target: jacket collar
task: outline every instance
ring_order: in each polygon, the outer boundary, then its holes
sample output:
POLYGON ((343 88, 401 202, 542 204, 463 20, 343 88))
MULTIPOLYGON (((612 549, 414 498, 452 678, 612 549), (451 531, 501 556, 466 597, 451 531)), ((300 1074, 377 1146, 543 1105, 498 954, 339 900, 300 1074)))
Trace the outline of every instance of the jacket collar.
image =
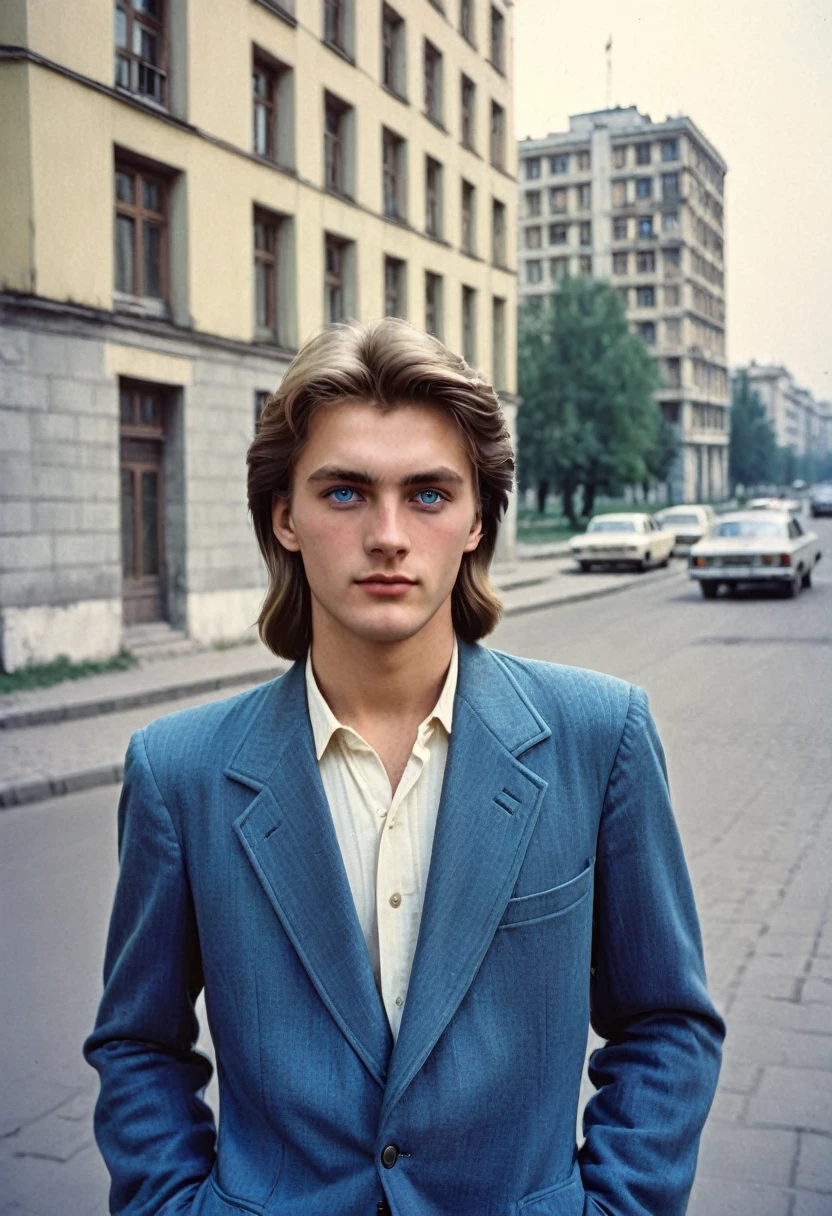
POLYGON ((395 1047, 375 983, 319 773, 306 699, 304 664, 298 663, 265 690, 262 704, 225 773, 258 793, 233 826, 273 907, 326 1007, 375 1080, 386 1088, 384 1108, 390 1110, 421 1067, 473 981, 514 886, 547 784, 519 758, 551 733, 500 657, 481 646, 460 643, 458 680, 451 737, 419 937, 399 1037, 395 1047), (327 891, 326 914, 322 914, 320 891, 327 891))

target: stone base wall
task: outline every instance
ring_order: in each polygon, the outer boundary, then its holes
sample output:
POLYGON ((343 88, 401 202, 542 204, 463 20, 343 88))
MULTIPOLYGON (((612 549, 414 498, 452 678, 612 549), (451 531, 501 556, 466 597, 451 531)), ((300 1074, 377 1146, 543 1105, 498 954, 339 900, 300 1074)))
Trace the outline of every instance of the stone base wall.
POLYGON ((107 660, 120 650, 122 635, 122 606, 120 598, 103 600, 85 600, 64 606, 5 607, 0 611, 0 653, 5 671, 14 671, 32 664, 42 664, 64 656, 74 662, 107 660))

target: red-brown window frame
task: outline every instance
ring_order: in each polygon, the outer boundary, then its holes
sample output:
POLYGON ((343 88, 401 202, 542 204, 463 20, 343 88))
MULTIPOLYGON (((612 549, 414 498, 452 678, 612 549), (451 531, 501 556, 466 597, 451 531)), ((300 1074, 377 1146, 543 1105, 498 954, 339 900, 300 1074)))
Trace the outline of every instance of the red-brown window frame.
POLYGON ((146 13, 136 10, 129 0, 116 0, 115 10, 124 14, 127 29, 126 48, 114 46, 116 61, 115 81, 118 87, 124 88, 132 94, 152 100, 163 106, 167 106, 168 80, 168 67, 167 0, 158 0, 160 11, 160 18, 156 19, 146 13), (158 66, 148 65, 160 78, 160 98, 138 89, 138 77, 140 66, 148 62, 135 53, 132 48, 134 26, 146 28, 159 37, 160 53, 160 62, 158 66), (118 62, 119 58, 128 63, 128 74, 130 82, 127 86, 118 83, 118 62))
POLYGON ((255 295, 255 328, 258 336, 269 334, 272 339, 277 337, 276 297, 278 265, 278 237, 279 219, 267 212, 256 210, 254 214, 253 232, 255 295), (266 322, 262 325, 258 315, 259 297, 257 286, 258 280, 258 270, 261 266, 265 268, 267 288, 266 297, 266 322), (262 229, 266 237, 265 247, 258 245, 258 228, 262 229))
POLYGON ((324 150, 325 154, 325 189, 330 192, 342 195, 346 193, 345 186, 344 125, 347 113, 350 107, 332 94, 325 92, 324 150), (329 131, 330 118, 334 119, 335 131, 329 131))
POLYGON ((253 129, 253 149, 255 154, 272 161, 276 159, 276 144, 275 137, 277 104, 276 99, 277 73, 273 66, 262 57, 255 53, 252 62, 252 107, 253 129), (258 121, 258 109, 266 112, 266 151, 261 151, 257 145, 258 121), (259 75, 266 81, 267 91, 265 97, 257 92, 256 79, 259 75))
POLYGON ((126 291, 117 285, 115 289, 125 295, 141 298, 168 300, 169 274, 168 209, 169 180, 157 171, 139 163, 117 157, 114 168, 115 226, 117 232, 117 218, 120 214, 133 220, 133 291, 126 291), (143 226, 146 219, 157 223, 161 231, 159 265, 160 297, 148 297, 144 289, 143 226), (144 182, 153 182, 160 190, 161 211, 152 211, 144 206, 142 196, 144 182), (134 203, 128 203, 117 198, 116 178, 119 173, 132 176, 134 203))

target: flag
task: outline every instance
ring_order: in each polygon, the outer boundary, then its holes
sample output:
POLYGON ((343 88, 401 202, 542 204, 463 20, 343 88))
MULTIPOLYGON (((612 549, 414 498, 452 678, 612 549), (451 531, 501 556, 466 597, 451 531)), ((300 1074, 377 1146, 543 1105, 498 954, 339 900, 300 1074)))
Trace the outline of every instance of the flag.
POLYGON ((609 53, 612 48, 612 36, 610 35, 605 47, 606 52, 609 53))

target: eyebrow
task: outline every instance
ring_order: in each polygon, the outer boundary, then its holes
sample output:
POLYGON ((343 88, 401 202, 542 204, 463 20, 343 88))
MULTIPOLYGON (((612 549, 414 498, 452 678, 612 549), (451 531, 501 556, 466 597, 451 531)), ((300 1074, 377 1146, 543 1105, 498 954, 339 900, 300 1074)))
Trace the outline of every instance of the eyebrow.
MULTIPOLYGON (((378 485, 381 479, 365 471, 352 470, 337 466, 328 465, 320 468, 308 476, 308 482, 337 481, 370 487, 378 485)), ((431 470, 410 474, 400 480, 399 485, 403 487, 410 487, 418 485, 441 483, 451 485, 464 485, 464 479, 458 472, 444 466, 431 470)))

